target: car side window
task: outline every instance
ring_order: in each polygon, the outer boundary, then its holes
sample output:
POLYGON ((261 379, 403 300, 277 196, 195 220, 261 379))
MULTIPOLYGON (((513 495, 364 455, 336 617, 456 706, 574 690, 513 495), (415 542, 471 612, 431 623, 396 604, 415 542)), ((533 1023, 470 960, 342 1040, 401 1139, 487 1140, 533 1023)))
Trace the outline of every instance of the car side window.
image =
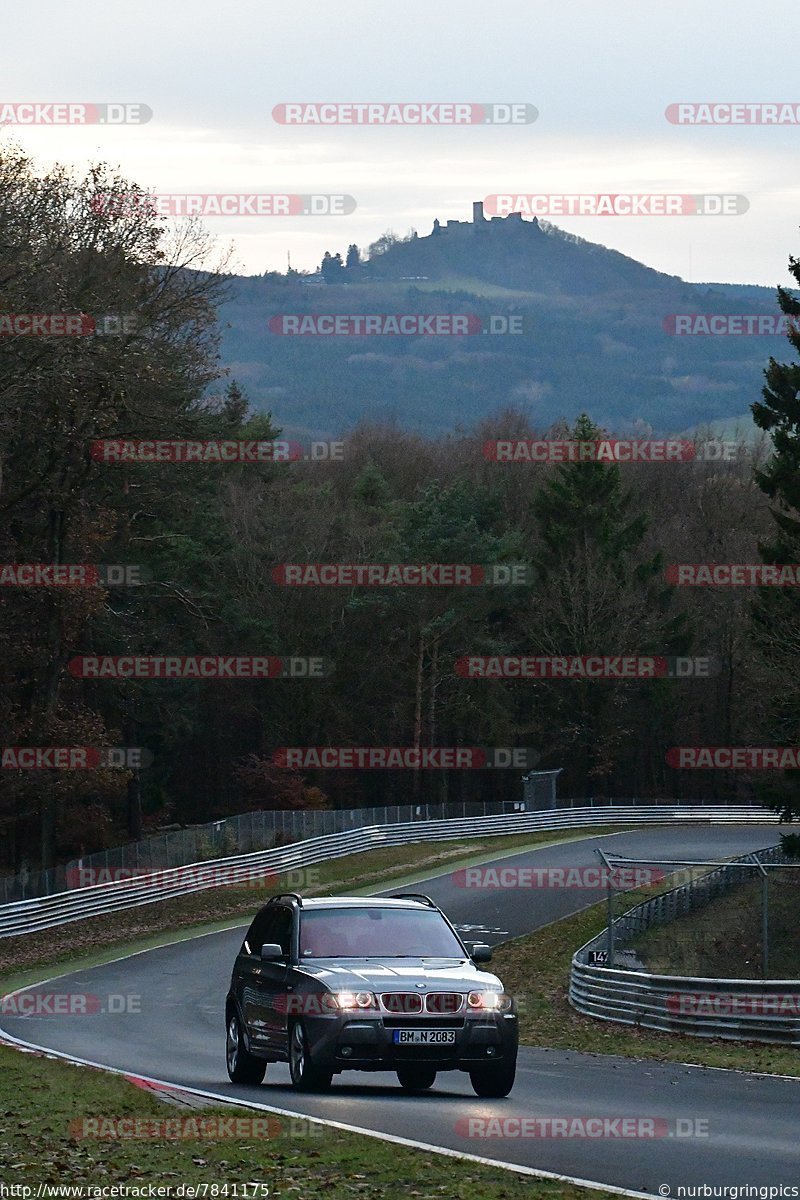
POLYGON ((271 928, 269 938, 265 939, 279 944, 287 961, 290 956, 291 948, 292 912, 286 908, 282 908, 278 910, 275 926, 271 928))
POLYGON ((253 921, 242 946, 242 952, 259 957, 261 946, 267 942, 273 942, 279 940, 272 935, 278 914, 273 910, 267 909, 257 914, 253 921))

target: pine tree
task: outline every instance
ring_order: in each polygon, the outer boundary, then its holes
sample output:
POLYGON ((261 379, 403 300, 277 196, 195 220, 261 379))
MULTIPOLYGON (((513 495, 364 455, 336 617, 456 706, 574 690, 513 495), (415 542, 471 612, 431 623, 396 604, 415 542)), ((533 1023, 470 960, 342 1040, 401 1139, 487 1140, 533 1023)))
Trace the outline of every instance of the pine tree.
MULTIPOLYGON (((564 463, 555 468, 554 476, 538 493, 534 502, 534 512, 541 529, 542 546, 538 558, 539 569, 546 573, 548 568, 559 566, 574 553, 578 545, 595 547, 603 559, 621 569, 624 561, 638 546, 647 531, 648 519, 644 511, 628 516, 633 500, 632 493, 624 491, 620 466, 589 460, 584 462, 564 463)), ((579 442, 594 442, 602 437, 602 431, 583 413, 571 432, 571 438, 579 442)), ((656 574, 660 564, 655 560, 644 566, 645 573, 656 574)))
MULTIPOLYGON (((752 404, 755 425, 771 434, 773 453, 765 468, 755 472, 756 482, 771 502, 770 511, 775 527, 773 539, 758 546, 764 563, 800 563, 800 362, 778 363, 772 356, 764 373, 766 384, 762 390, 763 401, 752 404)), ((770 738, 784 745, 796 745, 800 736, 800 657, 800 597, 794 588, 761 588, 754 604, 754 632, 774 687, 769 696, 770 738)), ((800 789, 795 772, 791 771, 759 788, 762 798, 777 808, 784 820, 800 820, 800 789)), ((800 312, 800 302, 782 287, 777 294, 780 309, 789 319, 788 341, 795 352, 800 353, 800 330, 796 325, 800 312)), ((789 257, 789 272, 800 285, 800 259, 789 257)))
POLYGON ((231 380, 225 390, 223 409, 224 416, 234 429, 242 425, 246 418, 249 406, 247 398, 243 390, 235 380, 231 380))
MULTIPOLYGON (((534 498, 532 509, 539 528, 539 543, 532 556, 537 575, 531 609, 523 625, 528 651, 546 656, 683 655, 690 644, 684 615, 669 613, 672 591, 661 579, 662 555, 645 552, 644 542, 649 522, 648 513, 634 509, 635 493, 624 488, 619 464, 588 459, 558 464, 534 498)), ((534 705, 541 722, 542 737, 572 764, 575 786, 589 788, 600 779, 613 780, 614 769, 634 735, 637 698, 645 687, 650 698, 671 685, 653 681, 637 685, 611 681, 547 683, 536 689, 534 705)), ((604 433, 583 413, 569 432, 569 440, 595 443, 604 433)), ((654 744, 651 752, 663 758, 663 749, 654 744)), ((652 728, 650 734, 657 743, 658 731, 652 728)))
POLYGON ((344 274, 344 266, 340 252, 333 255, 328 251, 326 251, 321 264, 320 270, 327 283, 332 283, 341 282, 344 274))

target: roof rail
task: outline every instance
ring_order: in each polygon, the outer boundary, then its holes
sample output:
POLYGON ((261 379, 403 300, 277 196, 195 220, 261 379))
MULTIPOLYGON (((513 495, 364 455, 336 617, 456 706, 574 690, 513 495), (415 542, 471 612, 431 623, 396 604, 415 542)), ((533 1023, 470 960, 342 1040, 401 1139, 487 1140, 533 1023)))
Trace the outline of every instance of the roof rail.
POLYGON ((388 899, 409 899, 423 902, 428 906, 435 909, 438 907, 432 899, 426 895, 419 893, 401 893, 396 895, 385 897, 388 899))
POLYGON ((292 892, 287 892, 285 893, 281 893, 271 897, 267 903, 270 904, 289 898, 295 900, 300 907, 303 907, 303 902, 302 898, 299 894, 292 892))

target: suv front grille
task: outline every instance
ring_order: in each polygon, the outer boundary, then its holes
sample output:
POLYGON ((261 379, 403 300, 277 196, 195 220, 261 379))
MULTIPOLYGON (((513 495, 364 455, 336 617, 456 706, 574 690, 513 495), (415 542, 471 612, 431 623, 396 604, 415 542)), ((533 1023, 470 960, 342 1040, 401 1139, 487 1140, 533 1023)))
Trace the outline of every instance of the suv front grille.
POLYGON ((383 993, 380 998, 383 1007, 388 1013, 410 1015, 423 1013, 423 995, 416 993, 396 992, 398 993, 383 993))
POLYGON ((412 1016, 428 1013, 443 1016, 457 1013, 464 1008, 464 996, 458 993, 448 992, 432 992, 428 993, 412 992, 381 993, 380 1000, 383 1011, 393 1014, 412 1016))
POLYGON ((464 1002, 464 997, 457 993, 442 992, 440 993, 429 993, 426 997, 426 1010, 431 1013, 435 1013, 443 1015, 459 1012, 464 1002))

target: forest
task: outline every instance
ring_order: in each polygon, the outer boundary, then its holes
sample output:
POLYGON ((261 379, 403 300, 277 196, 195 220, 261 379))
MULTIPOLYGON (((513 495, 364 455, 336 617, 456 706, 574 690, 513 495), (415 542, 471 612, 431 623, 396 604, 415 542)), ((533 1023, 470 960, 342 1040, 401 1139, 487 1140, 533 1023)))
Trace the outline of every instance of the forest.
MULTIPOLYGON (((798 806, 792 772, 677 767, 676 747, 793 746, 798 740, 800 609, 792 586, 681 586, 680 564, 798 564, 800 487, 800 335, 790 319, 783 362, 765 361, 764 390, 751 398, 760 441, 742 441, 720 455, 710 434, 683 461, 500 461, 486 447, 499 440, 597 441, 615 433, 595 423, 591 376, 582 381, 583 415, 537 428, 528 410, 502 405, 469 428, 427 437, 387 420, 361 420, 329 456, 271 455, 199 461, 102 459, 100 440, 280 443, 281 411, 261 412, 220 358, 217 312, 226 297, 226 264, 206 269, 204 233, 192 225, 176 233, 142 207, 124 213, 96 204, 97 195, 133 189, 101 166, 80 180, 61 168, 38 174, 21 151, 0 156, 0 272, 3 309, 12 314, 83 314, 93 321, 59 325, 59 334, 0 336, 0 564, 48 567, 33 577, 7 570, 0 588, 0 823, 3 866, 11 871, 24 861, 44 866, 176 823, 191 824, 250 809, 339 807, 521 795, 521 771, 499 767, 463 769, 433 755, 431 769, 289 766, 286 748, 516 748, 532 750, 541 769, 561 768, 561 796, 763 797, 791 812, 798 806), (472 675, 462 665, 470 658, 599 656, 709 659, 714 669, 698 674, 600 678, 472 675), (106 677, 76 670, 74 661, 89 656, 248 656, 325 665, 224 678, 106 677), (310 564, 483 567, 418 583, 378 582, 345 573, 336 585, 288 585, 286 567, 310 564), (67 763, 26 770, 7 749, 91 747, 89 768, 67 763)), ((779 291, 780 310, 793 320, 800 312, 793 295, 779 291)))

